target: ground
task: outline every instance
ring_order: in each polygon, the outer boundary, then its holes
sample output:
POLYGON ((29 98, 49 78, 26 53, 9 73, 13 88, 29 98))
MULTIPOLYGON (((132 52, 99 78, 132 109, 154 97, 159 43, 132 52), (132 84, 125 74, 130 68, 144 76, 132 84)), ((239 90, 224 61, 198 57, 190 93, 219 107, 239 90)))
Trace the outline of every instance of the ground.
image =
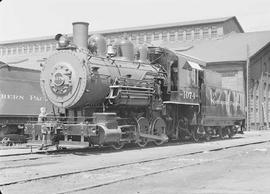
POLYGON ((178 193, 185 194, 233 194, 252 194, 256 193, 260 194, 264 193, 266 194, 270 193, 270 186, 269 182, 270 178, 270 143, 259 145, 251 146, 240 151, 242 152, 229 158, 219 160, 214 162, 211 162, 179 169, 155 175, 110 185, 94 189, 94 190, 82 192, 78 193, 117 193, 134 194, 138 193, 142 194, 159 193, 170 193, 174 194, 178 193))
POLYGON ((159 147, 150 146, 144 149, 137 149, 133 147, 117 152, 110 149, 92 150, 86 150, 56 153, 37 153, 36 148, 31 151, 35 154, 29 154, 31 150, 22 148, 23 146, 12 149, 8 149, 3 147, 0 151, 0 188, 3 194, 22 193, 81 193, 100 193, 133 194, 166 193, 223 194, 270 193, 270 156, 270 132, 266 131, 260 131, 258 132, 249 132, 244 135, 239 135, 233 139, 222 140, 193 144, 195 143, 174 143, 159 147))

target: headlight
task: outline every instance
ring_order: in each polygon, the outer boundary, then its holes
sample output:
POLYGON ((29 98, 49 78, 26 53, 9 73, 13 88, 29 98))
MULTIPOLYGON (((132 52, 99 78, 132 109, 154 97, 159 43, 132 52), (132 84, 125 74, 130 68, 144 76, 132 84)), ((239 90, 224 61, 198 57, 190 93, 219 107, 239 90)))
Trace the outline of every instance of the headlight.
POLYGON ((62 47, 67 47, 69 45, 70 41, 68 37, 64 35, 60 37, 58 41, 59 46, 62 47))
POLYGON ((58 34, 55 36, 55 40, 59 42, 58 43, 59 47, 67 47, 69 45, 70 41, 70 40, 66 35, 58 34))

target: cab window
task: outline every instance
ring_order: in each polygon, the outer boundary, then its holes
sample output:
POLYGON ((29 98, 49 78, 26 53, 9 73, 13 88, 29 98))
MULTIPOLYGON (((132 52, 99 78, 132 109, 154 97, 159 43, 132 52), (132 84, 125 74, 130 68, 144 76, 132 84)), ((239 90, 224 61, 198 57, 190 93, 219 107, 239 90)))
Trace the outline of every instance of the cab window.
POLYGON ((178 64, 176 60, 171 66, 171 91, 177 91, 178 89, 178 64))
POLYGON ((190 85, 196 87, 198 87, 198 70, 197 69, 193 69, 189 71, 190 85))

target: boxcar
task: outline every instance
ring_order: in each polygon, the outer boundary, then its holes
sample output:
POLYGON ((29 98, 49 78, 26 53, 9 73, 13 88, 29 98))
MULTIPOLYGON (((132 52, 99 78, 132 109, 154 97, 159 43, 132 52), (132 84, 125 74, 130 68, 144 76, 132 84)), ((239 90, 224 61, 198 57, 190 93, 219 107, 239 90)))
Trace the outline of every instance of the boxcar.
POLYGON ((24 130, 24 122, 31 120, 36 120, 38 115, 40 111, 40 107, 45 106, 49 106, 42 94, 39 81, 40 77, 40 71, 10 66, 2 63, 0 65, 0 138, 6 137, 10 137, 14 138, 14 133, 16 138, 19 137, 15 135, 22 135, 24 130))

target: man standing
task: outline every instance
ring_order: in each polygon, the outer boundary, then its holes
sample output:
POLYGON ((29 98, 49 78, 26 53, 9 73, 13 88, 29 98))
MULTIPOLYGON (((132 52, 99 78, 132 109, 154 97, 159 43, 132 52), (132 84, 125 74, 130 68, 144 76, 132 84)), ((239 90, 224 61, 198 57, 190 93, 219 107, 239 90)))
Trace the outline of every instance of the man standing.
POLYGON ((47 138, 49 131, 45 122, 47 117, 46 109, 45 107, 41 107, 40 109, 40 113, 38 117, 38 121, 41 125, 42 140, 42 144, 40 148, 39 149, 39 150, 43 150, 47 145, 47 138))

